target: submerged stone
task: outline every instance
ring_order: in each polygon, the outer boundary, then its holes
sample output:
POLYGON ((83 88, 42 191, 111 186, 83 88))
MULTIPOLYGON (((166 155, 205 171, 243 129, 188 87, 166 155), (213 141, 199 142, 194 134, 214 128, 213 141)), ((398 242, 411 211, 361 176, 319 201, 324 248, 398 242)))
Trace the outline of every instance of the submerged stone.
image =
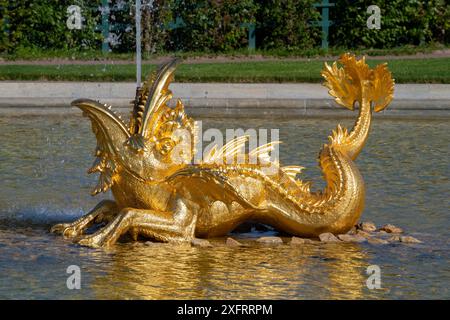
POLYGON ((303 238, 295 237, 296 236, 292 237, 291 242, 290 240, 290 245, 297 245, 310 244, 316 242, 312 240, 307 238, 303 238))
POLYGON ((365 238, 370 238, 371 236, 368 232, 361 230, 357 230, 357 235, 361 236, 365 238))
POLYGON ((243 246, 244 245, 240 242, 230 237, 228 237, 226 241, 226 245, 228 246, 235 247, 243 246))
POLYGON ((360 243, 362 242, 366 242, 367 240, 366 238, 358 234, 354 235, 344 234, 340 234, 342 235, 338 235, 338 237, 341 241, 348 242, 356 242, 360 243))
POLYGON ((373 232, 377 230, 377 229, 376 225, 372 222, 362 222, 356 226, 358 227, 357 228, 363 231, 368 232, 373 232))
POLYGON ((191 245, 201 247, 212 247, 212 245, 208 240, 204 239, 201 239, 195 238, 191 240, 191 245))
POLYGON ((132 246, 137 247, 141 247, 145 246, 145 243, 136 241, 137 242, 134 242, 133 241, 132 246))
POLYGON ((350 235, 355 235, 357 232, 357 226, 354 226, 346 233, 350 235))
POLYGON ((367 239, 370 244, 387 244, 390 242, 388 241, 383 239, 375 238, 369 238, 367 239))
POLYGON ((391 224, 388 224, 380 228, 380 231, 384 231, 388 233, 403 233, 403 230, 401 228, 397 227, 396 226, 391 224))
POLYGON ((388 239, 389 242, 400 242, 400 236, 396 235, 393 236, 388 239))
POLYGON ((400 238, 400 242, 405 243, 421 243, 423 242, 411 236, 401 236, 400 238))
POLYGON ((269 244, 283 244, 282 238, 273 236, 269 236, 267 237, 261 237, 257 239, 257 242, 269 244))
POLYGON ((319 238, 321 242, 341 242, 336 236, 331 233, 327 232, 329 233, 323 233, 319 235, 319 238))

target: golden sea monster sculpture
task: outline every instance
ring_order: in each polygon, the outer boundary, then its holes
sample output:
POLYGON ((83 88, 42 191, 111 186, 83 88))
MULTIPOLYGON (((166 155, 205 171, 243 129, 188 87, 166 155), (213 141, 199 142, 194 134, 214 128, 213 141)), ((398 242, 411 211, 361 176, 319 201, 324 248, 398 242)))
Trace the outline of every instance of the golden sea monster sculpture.
POLYGON ((90 172, 100 172, 99 182, 93 191, 93 195, 111 189, 114 200, 103 200, 90 212, 73 223, 57 224, 50 230, 61 234, 84 246, 99 247, 113 245, 122 235, 129 233, 135 241, 139 236, 165 242, 189 241, 195 237, 212 237, 225 235, 241 223, 250 220, 270 225, 281 231, 301 237, 315 237, 324 232, 339 234, 345 233, 357 223, 363 210, 365 198, 364 182, 355 162, 367 139, 372 120, 372 110, 379 112, 386 108, 393 97, 394 82, 385 63, 371 70, 364 59, 358 60, 352 54, 345 54, 337 61, 343 66, 325 64, 322 75, 325 79, 325 85, 337 103, 353 111, 358 104, 359 115, 351 131, 338 125, 320 151, 318 160, 327 184, 323 191, 310 191, 310 183, 296 178, 303 168, 299 166, 281 166, 268 157, 277 142, 272 142, 247 152, 243 151, 247 137, 238 137, 221 148, 213 148, 199 163, 193 161, 196 132, 195 122, 186 115, 181 100, 172 108, 166 104, 173 96, 169 89, 177 64, 176 60, 170 61, 148 78, 134 103, 134 108, 128 125, 108 107, 95 101, 84 99, 74 100, 71 105, 79 107, 90 118, 97 141, 96 158, 90 172), (102 226, 94 234, 84 234, 85 229, 95 224, 102 226), (265 170, 269 165, 276 170, 265 170))

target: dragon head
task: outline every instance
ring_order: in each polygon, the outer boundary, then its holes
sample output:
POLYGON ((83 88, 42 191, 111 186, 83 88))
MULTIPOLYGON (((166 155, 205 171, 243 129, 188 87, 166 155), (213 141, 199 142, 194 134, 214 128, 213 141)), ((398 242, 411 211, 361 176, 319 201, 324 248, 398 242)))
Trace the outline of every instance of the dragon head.
POLYGON ((173 109, 166 104, 172 97, 172 93, 168 88, 172 79, 178 60, 171 60, 152 73, 144 83, 134 104, 129 123, 125 123, 117 113, 112 110, 110 106, 88 99, 79 99, 72 102, 72 106, 80 108, 86 116, 90 118, 92 125, 92 129, 97 139, 97 145, 95 153, 96 158, 88 173, 100 172, 99 181, 92 193, 93 195, 107 191, 124 172, 133 176, 137 179, 148 182, 162 180, 173 172, 190 163, 193 158, 196 133, 196 129, 194 121, 185 115, 183 103, 179 100, 173 109))

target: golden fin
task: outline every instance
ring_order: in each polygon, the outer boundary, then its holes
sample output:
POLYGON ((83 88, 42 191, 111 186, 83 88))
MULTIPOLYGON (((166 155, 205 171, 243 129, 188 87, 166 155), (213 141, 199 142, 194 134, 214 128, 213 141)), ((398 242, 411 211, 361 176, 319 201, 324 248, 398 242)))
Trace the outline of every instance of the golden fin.
POLYGON ((329 89, 328 93, 335 98, 335 102, 349 109, 350 110, 354 110, 354 103, 357 99, 357 94, 353 88, 353 84, 349 81, 348 77, 343 68, 338 68, 337 64, 335 61, 331 66, 325 63, 323 71, 321 73, 325 80, 324 85, 329 89))
POLYGON ((385 109, 390 102, 392 101, 394 92, 394 81, 388 68, 386 63, 377 66, 373 71, 374 76, 373 78, 369 96, 373 104, 374 110, 375 112, 379 112, 385 109))
POLYGON ((367 64, 364 56, 359 60, 357 60, 355 55, 348 53, 341 55, 338 61, 342 64, 347 75, 352 82, 356 85, 360 84, 363 81, 367 80, 371 80, 372 75, 372 71, 367 64))
POLYGON ((329 90, 329 94, 335 98, 335 102, 351 110, 354 110, 354 105, 355 101, 361 101, 362 87, 366 80, 371 80, 373 75, 372 71, 366 63, 364 57, 358 61, 353 54, 346 53, 341 56, 339 62, 344 66, 340 69, 335 61, 330 67, 326 62, 323 70, 321 73, 325 80, 324 84, 329 90))

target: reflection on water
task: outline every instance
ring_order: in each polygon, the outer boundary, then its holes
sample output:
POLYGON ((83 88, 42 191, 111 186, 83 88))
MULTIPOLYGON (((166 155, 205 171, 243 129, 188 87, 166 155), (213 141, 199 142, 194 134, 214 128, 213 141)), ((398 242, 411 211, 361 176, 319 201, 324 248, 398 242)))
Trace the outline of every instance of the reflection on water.
MULTIPOLYGON (((117 298, 130 297, 155 299, 171 297, 180 298, 186 297, 193 298, 281 298, 285 297, 302 298, 317 296, 318 292, 328 293, 330 297, 362 298, 363 294, 360 284, 364 281, 360 273, 362 256, 358 249, 345 250, 346 254, 334 246, 306 246, 302 248, 250 246, 248 248, 232 249, 224 246, 212 249, 193 248, 180 246, 168 249, 166 244, 152 247, 140 246, 131 250, 117 250, 113 265, 109 272, 109 277, 121 280, 121 290, 117 294, 117 298), (167 258, 169 249, 176 251, 170 256, 181 257, 174 262, 167 258), (315 268, 323 269, 319 275, 312 272, 315 268), (136 254, 140 256, 139 263, 135 263, 136 254), (170 265, 158 263, 166 259, 170 265), (298 290, 304 286, 304 291, 298 290)), ((109 297, 106 293, 109 285, 101 281, 95 282, 96 291, 98 288, 101 297, 109 297)))
MULTIPOLYGON (((443 121, 395 121, 376 119, 368 145, 357 161, 367 184, 367 204, 363 218, 379 224, 395 223, 425 242, 419 245, 322 244, 297 247, 258 245, 246 238, 241 239, 249 246, 238 248, 225 247, 223 239, 213 240, 214 248, 202 248, 161 244, 150 245, 123 243, 105 251, 81 248, 47 232, 49 226, 56 221, 73 219, 95 205, 101 198, 90 198, 89 191, 97 178, 85 174, 91 162, 95 143, 88 121, 77 116, 0 117, 0 180, 2 184, 0 195, 0 298, 130 298, 147 299, 188 298, 283 298, 287 299, 430 298, 449 298, 448 242, 449 136, 450 123, 443 121), (66 268, 73 263, 82 269, 82 290, 66 289, 66 268), (369 290, 366 286, 366 268, 373 264, 379 265, 382 273, 382 290, 369 290)), ((306 177, 314 180, 317 188, 322 186, 316 162, 317 153, 330 131, 339 121, 323 119, 269 120, 253 119, 228 119, 226 123, 218 119, 204 119, 203 128, 279 128, 283 144, 280 149, 281 161, 286 164, 298 164, 307 167, 306 177)), ((351 120, 340 120, 350 126, 351 120)))

